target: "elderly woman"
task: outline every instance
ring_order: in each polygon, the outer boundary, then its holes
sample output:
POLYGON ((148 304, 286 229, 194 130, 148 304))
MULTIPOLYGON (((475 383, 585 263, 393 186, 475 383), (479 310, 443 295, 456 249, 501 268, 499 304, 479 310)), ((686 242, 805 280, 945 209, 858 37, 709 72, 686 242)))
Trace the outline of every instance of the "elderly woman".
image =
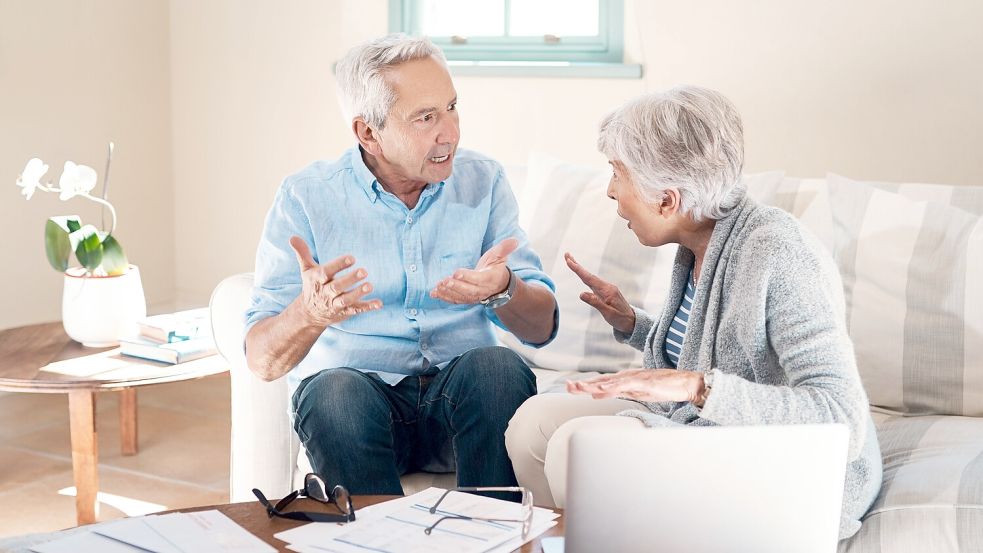
POLYGON ((607 193, 642 245, 657 247, 673 243, 679 245, 666 306, 658 319, 629 305, 616 286, 587 271, 568 253, 565 261, 590 289, 580 298, 595 308, 613 328, 616 339, 644 352, 644 367, 567 383, 569 394, 541 394, 526 401, 511 421, 505 438, 519 482, 533 491, 538 503, 564 504, 567 444, 572 433, 586 427, 615 427, 643 425, 648 427, 820 423, 844 423, 851 431, 840 532, 841 539, 853 535, 881 487, 881 455, 846 328, 841 280, 829 254, 788 214, 778 209, 762 206, 747 197, 739 181, 744 159, 742 122, 734 106, 716 91, 686 86, 637 98, 606 117, 600 125, 599 148, 614 169, 607 193))

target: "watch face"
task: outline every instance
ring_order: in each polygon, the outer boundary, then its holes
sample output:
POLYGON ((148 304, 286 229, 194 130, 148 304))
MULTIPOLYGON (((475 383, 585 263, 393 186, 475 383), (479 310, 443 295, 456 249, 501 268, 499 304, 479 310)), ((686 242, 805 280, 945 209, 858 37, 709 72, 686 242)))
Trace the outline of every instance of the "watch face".
POLYGON ((506 293, 503 293, 488 299, 484 304, 486 306, 494 309, 503 306, 508 303, 511 299, 510 295, 506 293))

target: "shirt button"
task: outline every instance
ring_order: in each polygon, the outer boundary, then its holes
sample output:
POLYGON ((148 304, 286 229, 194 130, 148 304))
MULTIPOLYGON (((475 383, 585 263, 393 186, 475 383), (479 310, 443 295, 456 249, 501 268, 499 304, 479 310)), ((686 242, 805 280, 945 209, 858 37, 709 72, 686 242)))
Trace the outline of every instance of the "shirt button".
POLYGON ((414 220, 412 216, 408 216, 410 217, 407 217, 406 222, 408 224, 413 224, 414 220))
POLYGON ((417 269, 417 268, 416 264, 411 264, 409 267, 409 271, 411 272, 415 272, 417 269))
POLYGON ((416 316, 418 312, 417 309, 413 308, 412 308, 407 312, 412 316, 416 316))
POLYGON ((421 343, 420 347, 422 351, 423 350, 426 350, 428 347, 426 343, 421 343))

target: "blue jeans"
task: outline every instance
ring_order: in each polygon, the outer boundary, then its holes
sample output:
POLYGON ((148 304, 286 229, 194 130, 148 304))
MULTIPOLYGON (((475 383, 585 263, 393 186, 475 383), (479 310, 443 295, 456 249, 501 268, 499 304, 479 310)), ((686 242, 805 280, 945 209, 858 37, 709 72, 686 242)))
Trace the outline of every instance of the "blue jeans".
POLYGON ((323 477, 329 487, 342 483, 352 494, 403 494, 399 476, 411 471, 448 472, 456 469, 458 486, 516 486, 516 479, 504 444, 504 433, 513 414, 524 401, 536 393, 535 378, 528 366, 511 350, 501 347, 485 347, 472 350, 452 360, 448 366, 433 376, 408 376, 394 386, 388 385, 373 373, 364 373, 351 368, 337 368, 324 370, 304 380, 293 395, 294 427, 305 446, 313 470, 323 477))

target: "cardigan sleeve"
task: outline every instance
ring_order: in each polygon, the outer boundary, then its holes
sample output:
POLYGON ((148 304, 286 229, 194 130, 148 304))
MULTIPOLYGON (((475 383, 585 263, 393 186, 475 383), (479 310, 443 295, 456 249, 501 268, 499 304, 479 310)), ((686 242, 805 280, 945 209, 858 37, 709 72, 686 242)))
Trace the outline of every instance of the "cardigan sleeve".
POLYGON ((849 456, 851 460, 859 457, 865 441, 867 429, 867 399, 857 370, 852 344, 846 330, 842 285, 832 260, 818 245, 812 246, 800 229, 792 239, 779 237, 779 233, 753 233, 747 237, 746 252, 753 252, 754 261, 747 259, 740 273, 749 285, 743 288, 765 294, 765 332, 787 380, 787 385, 773 385, 753 382, 728 372, 724 366, 715 368, 713 387, 699 416, 721 425, 822 423, 844 423, 850 430, 849 456))
POLYGON ((647 341, 647 337, 655 325, 654 319, 646 312, 636 307, 632 306, 635 316, 635 325, 631 334, 626 333, 613 329, 614 336, 617 341, 621 343, 625 343, 640 351, 644 351, 647 341))

